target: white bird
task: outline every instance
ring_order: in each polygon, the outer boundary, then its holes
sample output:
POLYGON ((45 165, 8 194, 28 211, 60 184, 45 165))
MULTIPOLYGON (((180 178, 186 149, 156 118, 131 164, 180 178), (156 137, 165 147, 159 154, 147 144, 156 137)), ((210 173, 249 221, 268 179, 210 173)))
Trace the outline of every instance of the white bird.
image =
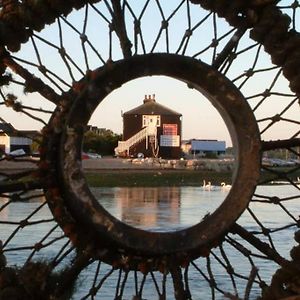
POLYGON ((217 187, 213 185, 212 186, 210 180, 206 185, 206 181, 204 179, 203 181, 203 187, 202 185, 203 190, 208 191, 213 191, 217 190, 217 187))
POLYGON ((222 190, 225 190, 223 191, 227 190, 226 191, 229 190, 230 190, 232 186, 228 184, 224 183, 226 182, 221 182, 221 186, 222 190))

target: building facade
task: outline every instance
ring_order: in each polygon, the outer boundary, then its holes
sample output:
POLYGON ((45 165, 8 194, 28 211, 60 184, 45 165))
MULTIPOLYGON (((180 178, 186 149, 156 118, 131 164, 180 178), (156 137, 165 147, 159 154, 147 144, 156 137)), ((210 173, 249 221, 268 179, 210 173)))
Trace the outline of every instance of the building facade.
POLYGON ((143 104, 123 114, 123 139, 115 150, 116 155, 126 157, 136 157, 140 152, 146 157, 179 158, 181 155, 181 114, 174 111, 156 102, 155 95, 145 95, 143 104))
POLYGON ((185 154, 201 156, 205 156, 209 154, 219 155, 224 154, 225 154, 226 150, 226 142, 224 141, 213 140, 197 139, 192 139, 182 143, 182 150, 185 154))
POLYGON ((35 131, 31 131, 17 130, 9 123, 7 123, 0 118, 0 149, 1 153, 6 153, 8 154, 13 151, 18 150, 24 150, 24 152, 29 154, 31 152, 32 138, 38 133, 35 131))

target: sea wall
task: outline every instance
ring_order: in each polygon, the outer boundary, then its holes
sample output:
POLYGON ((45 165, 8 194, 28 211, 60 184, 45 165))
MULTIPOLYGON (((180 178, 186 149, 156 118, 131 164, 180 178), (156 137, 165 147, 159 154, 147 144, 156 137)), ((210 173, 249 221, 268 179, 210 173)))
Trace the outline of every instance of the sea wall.
POLYGON ((171 160, 155 158, 146 158, 144 159, 130 159, 126 160, 127 163, 141 167, 149 168, 150 167, 154 168, 167 169, 181 169, 200 170, 204 170, 221 171, 219 172, 226 171, 232 171, 234 167, 234 159, 201 159, 179 160, 171 160))

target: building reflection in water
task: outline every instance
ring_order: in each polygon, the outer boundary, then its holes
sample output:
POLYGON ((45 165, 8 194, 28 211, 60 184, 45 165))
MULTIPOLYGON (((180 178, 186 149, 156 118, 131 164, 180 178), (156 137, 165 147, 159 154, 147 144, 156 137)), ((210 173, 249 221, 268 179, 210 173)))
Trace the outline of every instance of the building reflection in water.
POLYGON ((180 212, 181 190, 179 187, 149 188, 146 189, 138 187, 134 188, 130 187, 131 188, 121 188, 116 191, 115 196, 116 204, 120 213, 120 219, 124 222, 136 227, 142 228, 146 228, 149 230, 164 230, 164 227, 170 227, 170 225, 180 224, 180 212))
POLYGON ((201 221, 207 214, 215 211, 224 200, 227 194, 221 191, 207 192, 201 187, 117 187, 111 188, 107 187, 95 188, 91 187, 91 191, 99 202, 110 214, 129 225, 147 230, 156 231, 171 231, 178 230, 195 225, 201 221))

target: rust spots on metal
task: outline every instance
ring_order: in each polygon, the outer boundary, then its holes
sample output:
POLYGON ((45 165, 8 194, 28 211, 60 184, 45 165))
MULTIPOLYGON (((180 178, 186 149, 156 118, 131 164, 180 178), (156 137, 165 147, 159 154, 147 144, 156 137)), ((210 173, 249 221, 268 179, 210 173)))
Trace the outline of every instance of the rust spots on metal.
POLYGON ((46 160, 57 170, 52 174, 61 174, 60 181, 53 177, 49 180, 56 181, 55 186, 59 188, 62 197, 56 197, 57 201, 51 202, 53 212, 60 220, 62 228, 67 228, 73 223, 82 225, 80 231, 77 225, 70 235, 78 231, 74 239, 87 232, 93 237, 90 242, 96 253, 101 253, 103 249, 109 249, 109 254, 105 251, 105 259, 114 264, 130 266, 130 268, 141 268, 145 273, 148 268, 153 269, 161 268, 165 256, 176 258, 185 257, 185 261, 201 256, 207 256, 211 248, 219 244, 222 237, 247 206, 259 178, 260 158, 260 142, 256 122, 247 103, 240 93, 229 80, 212 68, 193 59, 169 54, 148 54, 150 55, 137 56, 113 63, 108 66, 89 72, 89 80, 82 80, 87 84, 74 102, 69 102, 69 108, 63 111, 56 111, 59 118, 54 116, 49 125, 52 135, 47 134, 48 146, 55 146, 56 155, 52 149, 46 160), (109 92, 130 80, 140 77, 153 75, 166 75, 184 81, 207 96, 212 103, 219 111, 226 123, 231 133, 238 152, 236 173, 233 187, 231 192, 217 211, 198 224, 194 226, 178 232, 169 232, 157 233, 140 230, 129 226, 121 222, 112 216, 99 204, 90 191, 82 172, 80 158, 83 129, 96 107, 109 92), (62 127, 63 131, 59 133, 57 129, 62 127), (147 264, 142 264, 146 258, 147 264), (63 218, 66 213, 69 217, 63 218), (246 125, 244 119, 248 121, 246 125), (142 265, 138 267, 140 261, 142 265))

